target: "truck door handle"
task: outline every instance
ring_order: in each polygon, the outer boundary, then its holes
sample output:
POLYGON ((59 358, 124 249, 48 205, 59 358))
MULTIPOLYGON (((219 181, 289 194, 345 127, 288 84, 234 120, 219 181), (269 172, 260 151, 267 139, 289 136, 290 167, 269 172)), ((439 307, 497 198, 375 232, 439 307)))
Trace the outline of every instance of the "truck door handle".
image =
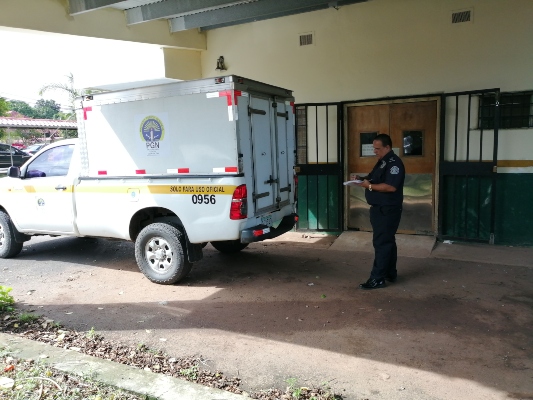
POLYGON ((251 107, 248 107, 248 115, 254 114, 265 115, 266 115, 266 111, 265 110, 255 109, 251 107))
POLYGON ((59 185, 54 188, 57 190, 66 190, 67 188, 68 187, 64 186, 59 185))
POLYGON ((272 179, 272 175, 270 175, 270 179, 264 182, 266 184, 278 183, 278 179, 272 179))

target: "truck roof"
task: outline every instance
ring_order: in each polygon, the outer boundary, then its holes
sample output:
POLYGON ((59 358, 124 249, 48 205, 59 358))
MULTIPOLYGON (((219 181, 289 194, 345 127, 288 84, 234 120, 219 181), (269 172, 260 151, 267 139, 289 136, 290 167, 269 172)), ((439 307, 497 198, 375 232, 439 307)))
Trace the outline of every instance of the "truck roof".
MULTIPOLYGON (((129 89, 90 94, 78 98, 77 100, 91 100, 93 105, 99 105, 120 102, 124 102, 171 96, 175 96, 199 93, 206 93, 227 90, 239 90, 245 92, 252 93, 265 94, 278 97, 286 101, 295 101, 291 90, 234 75, 225 76, 206 78, 198 80, 184 81, 169 83, 158 85, 138 87, 129 89)), ((78 110, 81 106, 81 101, 76 101, 76 107, 78 110)))

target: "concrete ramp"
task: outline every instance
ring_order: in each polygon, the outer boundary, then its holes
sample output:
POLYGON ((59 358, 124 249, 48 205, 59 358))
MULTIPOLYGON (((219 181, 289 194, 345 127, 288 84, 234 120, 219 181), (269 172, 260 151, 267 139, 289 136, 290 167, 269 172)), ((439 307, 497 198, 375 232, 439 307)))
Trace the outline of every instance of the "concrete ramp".
POLYGON ((516 266, 533 267, 533 247, 519 247, 495 245, 456 242, 448 241, 444 242, 438 242, 431 255, 432 258, 462 261, 467 261, 479 263, 484 263, 501 265, 516 266))
MULTIPOLYGON (((431 236, 414 235, 396 234, 396 239, 398 250, 398 256, 406 257, 425 258, 430 256, 436 242, 435 237, 431 236)), ((374 252, 372 241, 372 233, 360 231, 346 231, 341 234, 329 248, 329 250, 345 251, 374 252)))

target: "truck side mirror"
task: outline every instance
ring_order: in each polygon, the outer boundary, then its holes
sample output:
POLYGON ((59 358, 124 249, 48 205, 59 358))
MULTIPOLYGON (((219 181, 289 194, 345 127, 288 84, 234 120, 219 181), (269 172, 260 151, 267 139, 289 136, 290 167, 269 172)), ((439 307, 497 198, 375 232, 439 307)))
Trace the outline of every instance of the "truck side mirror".
POLYGON ((20 168, 15 166, 12 166, 8 168, 8 176, 14 178, 20 178, 20 168))

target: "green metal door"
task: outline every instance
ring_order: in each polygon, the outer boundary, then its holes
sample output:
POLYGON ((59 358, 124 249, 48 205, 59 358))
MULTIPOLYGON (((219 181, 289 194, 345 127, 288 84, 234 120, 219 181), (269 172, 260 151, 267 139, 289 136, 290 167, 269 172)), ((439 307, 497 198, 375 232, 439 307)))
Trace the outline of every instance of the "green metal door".
POLYGON ((296 105, 296 138, 297 152, 296 156, 297 190, 297 210, 299 217, 297 228, 299 230, 337 232, 343 230, 342 197, 342 155, 339 147, 341 132, 341 117, 342 109, 339 103, 323 103, 319 104, 304 104, 296 105))
POLYGON ((499 117, 499 88, 485 90, 446 94, 442 96, 441 107, 441 137, 439 175, 439 238, 465 241, 484 242, 494 244, 496 205, 497 160, 499 117), (494 119, 490 129, 484 129, 481 118, 487 115, 494 119))

